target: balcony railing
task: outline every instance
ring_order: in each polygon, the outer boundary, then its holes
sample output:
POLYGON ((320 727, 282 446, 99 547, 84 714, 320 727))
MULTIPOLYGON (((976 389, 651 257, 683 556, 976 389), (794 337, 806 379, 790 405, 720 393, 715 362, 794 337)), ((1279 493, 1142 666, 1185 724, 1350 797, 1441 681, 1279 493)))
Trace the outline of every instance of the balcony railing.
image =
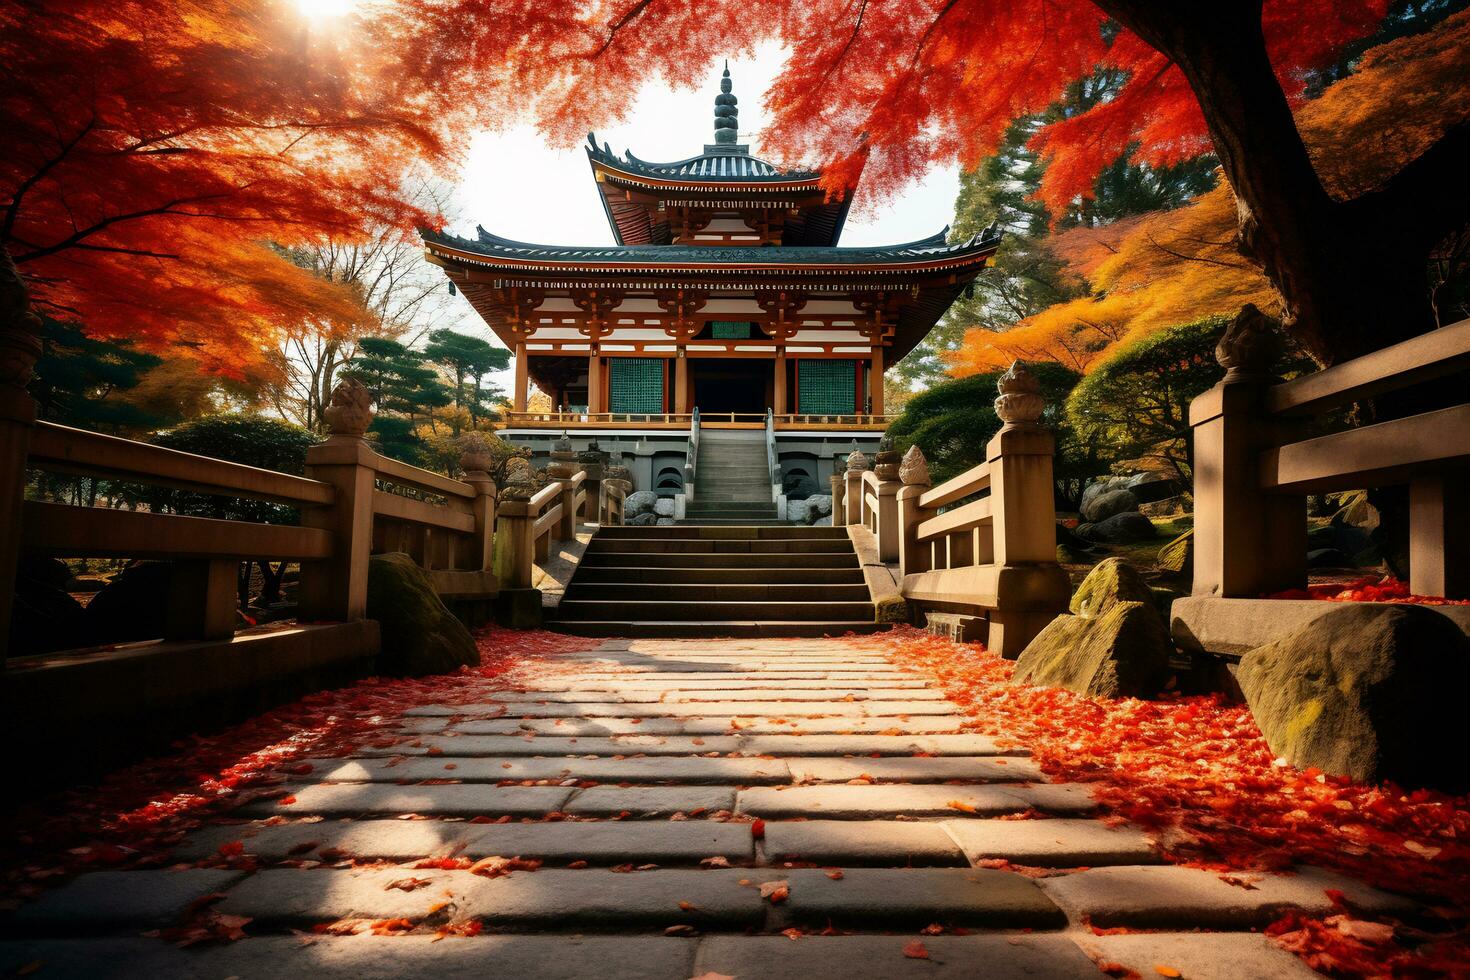
MULTIPOLYGON (((690 428, 693 413, 545 412, 511 412, 504 412, 499 428, 526 428, 550 430, 600 428, 664 428, 673 430, 690 428)), ((880 431, 885 430, 895 416, 863 414, 788 414, 775 414, 772 418, 775 430, 857 430, 880 431)), ((701 426, 708 428, 765 428, 768 413, 711 412, 700 410, 701 426)))

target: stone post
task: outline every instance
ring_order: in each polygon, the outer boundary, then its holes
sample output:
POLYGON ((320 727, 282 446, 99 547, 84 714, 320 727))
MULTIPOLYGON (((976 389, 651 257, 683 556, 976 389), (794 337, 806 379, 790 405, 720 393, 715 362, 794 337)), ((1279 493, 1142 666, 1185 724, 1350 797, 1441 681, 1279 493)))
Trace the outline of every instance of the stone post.
POLYGON ((490 571, 493 567, 494 539, 496 523, 496 485, 490 473, 495 461, 481 440, 477 445, 467 439, 463 441, 459 464, 464 473, 464 481, 476 490, 476 495, 472 502, 472 510, 475 521, 475 529, 469 551, 465 558, 470 569, 477 571, 490 571))
POLYGON ((334 552, 330 559, 302 563, 299 618, 303 621, 349 621, 365 618, 368 567, 373 535, 373 498, 377 456, 362 438, 373 417, 370 393, 353 378, 339 382, 324 413, 331 435, 327 441, 307 450, 305 476, 333 485, 337 495, 332 505, 303 509, 302 526, 321 528, 333 534, 334 552))
POLYGON ((580 481, 574 480, 578 473, 582 471, 568 435, 564 432, 563 436, 554 443, 547 474, 560 486, 561 518, 551 536, 558 540, 569 541, 575 539, 577 520, 576 496, 580 481))
POLYGON ((845 525, 856 525, 862 523, 862 504, 863 494, 862 477, 869 467, 867 457, 855 448, 847 458, 847 467, 844 476, 845 525))
POLYGON ((0 658, 8 653, 10 626, 22 535, 22 519, 26 464, 36 407, 26 388, 42 350, 39 317, 31 311, 25 287, 7 251, 0 249, 0 658))
POLYGON ((1306 523, 1304 497, 1263 493, 1259 480, 1260 452, 1277 442, 1277 426, 1264 409, 1264 395, 1276 380, 1270 372, 1280 346, 1271 324, 1254 306, 1248 305, 1228 327, 1215 352, 1226 373, 1220 383, 1194 400, 1190 407, 1194 457, 1195 529, 1193 595, 1223 597, 1251 597, 1305 585, 1306 523))
POLYGON ((508 472, 505 490, 497 515, 495 570, 505 589, 529 589, 532 581, 533 551, 532 535, 534 522, 529 515, 528 501, 535 491, 534 480, 530 471, 530 465, 526 464, 512 469, 508 472))
POLYGON ((885 435, 881 442, 874 461, 874 474, 878 478, 877 497, 877 511, 875 515, 874 529, 880 561, 888 562, 899 560, 901 531, 898 513, 897 495, 902 485, 900 478, 901 457, 891 446, 891 440, 885 435))
POLYGON ((1443 474, 1434 474, 1410 481, 1410 540, 1409 545, 1410 589, 1416 595, 1440 596, 1457 599, 1470 598, 1470 550, 1465 546, 1470 540, 1470 493, 1465 490, 1461 479, 1443 474))
POLYGON ((174 562, 169 579, 165 613, 164 638, 168 640, 190 641, 201 640, 228 640, 233 636, 237 623, 239 561, 226 559, 197 561, 180 560, 174 562))
POLYGON ((930 489, 931 481, 926 459, 916 443, 906 452, 899 470, 899 478, 902 485, 896 496, 899 529, 898 556, 901 577, 931 570, 932 546, 918 540, 918 526, 933 513, 921 507, 918 499, 930 489))

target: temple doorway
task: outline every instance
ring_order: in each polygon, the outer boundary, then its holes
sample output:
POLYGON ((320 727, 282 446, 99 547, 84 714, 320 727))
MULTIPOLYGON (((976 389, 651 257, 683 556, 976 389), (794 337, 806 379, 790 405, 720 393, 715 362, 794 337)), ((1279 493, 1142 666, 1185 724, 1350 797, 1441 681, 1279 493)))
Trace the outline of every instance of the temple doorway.
POLYGON ((768 389, 772 381, 772 361, 760 358, 728 359, 690 358, 689 368, 693 389, 693 404, 704 414, 734 413, 749 414, 764 414, 769 404, 768 389))

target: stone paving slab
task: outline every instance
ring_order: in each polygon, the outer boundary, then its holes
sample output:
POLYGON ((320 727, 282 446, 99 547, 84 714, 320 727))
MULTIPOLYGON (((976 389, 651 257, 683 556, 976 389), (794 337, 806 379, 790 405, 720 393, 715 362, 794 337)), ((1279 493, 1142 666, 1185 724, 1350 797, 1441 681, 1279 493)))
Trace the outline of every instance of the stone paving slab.
POLYGON ((625 759, 599 758, 447 757, 349 760, 334 766, 317 766, 312 773, 295 779, 347 782, 417 782, 430 779, 455 779, 469 783, 508 780, 543 779, 633 783, 676 782, 698 784, 789 784, 793 777, 785 762, 752 758, 650 757, 625 759))
POLYGON ((444 755, 477 756, 634 755, 698 755, 738 753, 746 755, 793 756, 836 756, 879 755, 910 756, 921 753, 936 755, 1015 755, 1017 749, 1002 749, 993 737, 967 734, 910 735, 826 735, 666 736, 560 737, 556 736, 500 735, 414 738, 386 748, 366 747, 358 751, 359 757, 426 755, 435 750, 444 755))
POLYGON ((783 937, 712 936, 700 941, 691 977, 710 973, 738 978, 824 977, 872 980, 981 980, 1050 980, 1054 978, 1098 978, 1103 976, 1074 943, 1062 937, 1048 936, 892 936, 806 936, 794 943, 783 937), (926 960, 906 957, 902 950, 918 937, 930 955, 926 960))
POLYGON ((228 893, 218 906, 221 912, 252 917, 257 928, 291 928, 344 918, 406 918, 416 922, 434 914, 454 920, 477 919, 494 927, 516 927, 717 925, 722 928, 761 927, 768 907, 753 883, 769 874, 750 870, 709 871, 661 870, 625 873, 594 869, 521 871, 491 879, 464 871, 436 872, 396 868, 370 871, 281 869, 260 871, 228 893), (429 878, 430 884, 409 892, 387 886, 406 877, 429 878), (453 909, 434 909, 446 901, 453 909))
POLYGON ((195 902, 223 890, 243 877, 242 872, 208 869, 103 871, 81 875, 0 919, 0 929, 43 935, 139 930, 163 927, 179 921, 195 902))
POLYGON ((321 849, 334 849, 355 858, 404 862, 459 853, 472 841, 483 834, 483 826, 460 821, 379 819, 375 820, 314 820, 271 825, 260 823, 207 827, 190 834, 174 852, 178 860, 202 860, 216 855, 221 845, 235 841, 243 843, 245 852, 265 861, 278 861, 290 857, 306 860, 321 860, 321 849))
MULTIPOLYGON (((682 688, 663 693, 662 698, 652 698, 667 703, 723 702, 748 701, 793 702, 819 701, 840 702, 847 700, 866 701, 944 701, 946 696, 941 692, 933 690, 853 686, 839 687, 828 686, 816 689, 753 687, 742 690, 724 690, 704 691, 682 688)), ((624 700, 632 700, 631 695, 625 692, 624 700)))
POLYGON ((1096 806, 1083 784, 985 785, 910 785, 904 784, 858 785, 831 785, 753 788, 738 793, 738 812, 760 817, 788 819, 805 816, 839 819, 869 820, 904 815, 912 817, 955 817, 960 815, 995 816, 1034 809, 1055 814, 1076 814, 1089 812, 1096 806))
POLYGON ((831 865, 956 866, 967 864, 964 853, 941 822, 862 821, 820 820, 768 821, 765 826, 764 851, 770 861, 799 860, 831 865))
POLYGON ((1369 887, 1351 879, 1317 869, 1304 869, 1293 875, 1233 873, 1222 877, 1222 873, 1176 866, 1096 868, 1042 881, 1047 893, 1077 921, 1086 915, 1092 924, 1103 927, 1236 929, 1266 926, 1288 909, 1296 908, 1315 916, 1332 914, 1334 907, 1325 890, 1340 889, 1350 905, 1369 912, 1402 915, 1414 912, 1414 902, 1369 887), (1246 884, 1230 884, 1225 878, 1233 878, 1246 884))
POLYGON ((306 822, 272 825, 260 823, 206 828, 191 834, 174 853, 178 860, 201 860, 217 854, 220 845, 240 840, 247 853, 269 863, 285 859, 320 860, 323 849, 341 852, 341 857, 359 860, 382 860, 409 864, 428 857, 461 856, 476 858, 494 855, 539 858, 551 862, 585 861, 605 865, 649 862, 695 864, 708 857, 721 856, 732 862, 748 861, 754 856, 750 824, 696 820, 655 824, 624 821, 484 824, 441 820, 370 820, 306 822))
POLYGON ((792 921, 811 923, 835 922, 850 925, 879 925, 885 929, 911 925, 919 927, 935 922, 993 928, 1054 928, 1066 924, 1064 915, 1031 878, 1003 871, 967 868, 851 868, 836 880, 820 869, 796 869, 787 873, 790 895, 778 909, 792 921))
POLYGON ((1104 936, 1081 934, 1075 939, 1079 946, 1100 961, 1119 964, 1144 977, 1159 977, 1158 967, 1170 968, 1190 980, 1239 980, 1246 977, 1256 980, 1313 980, 1321 976, 1296 957, 1278 947, 1267 937, 1255 934, 1190 932, 1186 933, 1147 933, 1104 936))
POLYGON ((993 782, 1012 782, 1041 780, 1045 778, 1038 766, 1030 759, 1011 759, 992 757, 895 757, 875 759, 798 759, 789 763, 792 776, 796 782, 843 782, 865 778, 875 781, 934 782, 953 780, 967 780, 993 782))
MULTIPOLYGON (((555 736, 654 735, 718 735, 730 733, 755 734, 877 734, 894 730, 895 724, 892 718, 857 718, 845 716, 840 718, 751 719, 738 718, 640 719, 618 718, 574 719, 478 719, 422 718, 406 719, 399 730, 416 734, 430 734, 449 730, 459 734, 534 734, 555 736)), ((961 717, 949 715, 913 717, 901 725, 908 734, 957 732, 963 723, 961 717)))
POLYGON ((666 817, 676 812, 690 813, 696 811, 707 813, 734 809, 736 790, 733 786, 722 787, 712 786, 632 787, 600 786, 578 791, 564 807, 566 813, 585 816, 615 816, 626 812, 635 818, 666 817))
POLYGON ((923 678, 888 675, 857 678, 846 675, 834 678, 823 674, 796 675, 759 673, 739 675, 721 675, 719 679, 707 678, 669 678, 647 679, 640 675, 611 676, 602 678, 578 677, 538 680, 538 689, 550 692, 581 692, 589 695, 598 691, 616 692, 624 697, 631 692, 658 692, 676 690, 707 691, 742 691, 756 686, 783 692, 803 690, 860 690, 866 688, 889 690, 925 690, 931 683, 923 678))
POLYGON ((836 701, 727 701, 672 702, 535 703, 483 703, 456 710, 443 705, 411 709, 404 714, 409 717, 477 714, 511 718, 608 717, 645 717, 768 716, 785 717, 823 715, 877 716, 946 715, 958 712, 958 706, 944 700, 836 701))
POLYGON ((310 785, 292 789, 296 803, 286 804, 274 800, 252 803, 235 812, 244 815, 267 815, 304 816, 310 814, 333 816, 421 814, 445 816, 540 816, 560 809, 575 790, 555 786, 511 787, 477 784, 409 786, 370 783, 364 784, 310 785))
POLYGON ((1000 858, 1025 866, 1060 867, 1087 867, 1124 864, 1153 864, 1160 860, 1156 847, 1142 831, 1128 827, 1111 828, 1096 819, 1040 819, 1036 820, 958 820, 947 822, 945 826, 971 862, 1000 858))

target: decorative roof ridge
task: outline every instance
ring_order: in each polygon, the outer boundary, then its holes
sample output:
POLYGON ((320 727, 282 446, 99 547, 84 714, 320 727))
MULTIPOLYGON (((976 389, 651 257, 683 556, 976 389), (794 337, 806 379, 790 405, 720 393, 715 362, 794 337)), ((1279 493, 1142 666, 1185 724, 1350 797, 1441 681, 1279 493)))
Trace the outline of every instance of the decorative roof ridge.
POLYGON ((739 153, 730 143, 718 147, 708 144, 703 153, 680 160, 664 162, 645 161, 637 157, 630 149, 626 149, 621 157, 614 153, 605 141, 599 146, 594 132, 589 132, 586 150, 590 159, 638 174, 665 179, 690 179, 703 182, 712 179, 739 181, 752 179, 809 181, 821 178, 821 170, 804 168, 784 170, 775 164, 746 153, 739 153), (741 161, 749 165, 742 168, 751 172, 735 174, 701 171, 700 164, 717 160, 741 161))
POLYGON ((655 262, 696 262, 700 264, 719 264, 724 261, 741 262, 777 263, 782 260, 823 259, 841 260, 860 257, 904 259, 943 258, 961 256, 973 251, 991 250, 999 243, 1001 233, 994 225, 962 242, 946 242, 948 228, 928 237, 910 242, 875 246, 739 246, 617 245, 563 246, 524 242, 498 236, 477 225, 477 241, 443 232, 421 229, 424 240, 483 254, 502 252, 520 252, 521 258, 572 255, 583 258, 602 258, 615 261, 620 257, 655 262))

